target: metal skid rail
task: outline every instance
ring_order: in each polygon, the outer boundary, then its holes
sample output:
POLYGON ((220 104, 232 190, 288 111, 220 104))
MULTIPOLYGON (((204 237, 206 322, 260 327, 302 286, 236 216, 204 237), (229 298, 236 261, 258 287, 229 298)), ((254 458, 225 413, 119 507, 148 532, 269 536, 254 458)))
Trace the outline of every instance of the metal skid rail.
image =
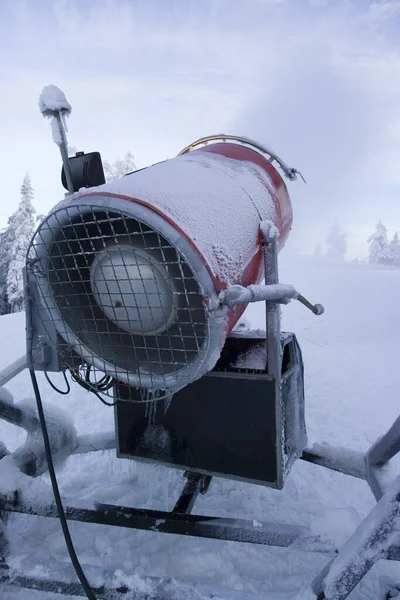
MULTIPOLYGON (((65 513, 68 520, 165 533, 281 547, 294 546, 308 551, 327 552, 334 553, 336 549, 320 543, 318 539, 310 535, 306 527, 269 523, 262 523, 239 519, 197 515, 190 514, 199 493, 206 494, 211 480, 210 476, 187 472, 185 476, 187 481, 174 507, 171 512, 115 506, 107 504, 79 502, 79 506, 65 505, 65 513)), ((188 585, 174 581, 173 586, 168 580, 152 577, 140 578, 140 582, 117 584, 113 584, 113 574, 102 574, 106 584, 92 588, 98 598, 113 599, 132 594, 136 600, 180 600, 187 599, 188 585), (143 592, 143 586, 147 586, 151 591, 143 592)), ((71 567, 66 568, 56 563, 51 566, 52 580, 39 576, 11 568, 4 557, 0 564, 0 583, 31 589, 68 595, 84 595, 82 586, 77 580, 71 567)), ((33 502, 27 503, 20 501, 18 491, 12 499, 0 496, 0 514, 10 512, 57 518, 57 510, 54 503, 33 502)), ((190 588, 190 598, 215 598, 215 590, 201 591, 190 588)), ((84 566, 89 576, 97 570, 84 566)), ((223 591, 218 591, 218 598, 225 599, 223 591)), ((232 598, 231 591, 228 598, 232 598)))

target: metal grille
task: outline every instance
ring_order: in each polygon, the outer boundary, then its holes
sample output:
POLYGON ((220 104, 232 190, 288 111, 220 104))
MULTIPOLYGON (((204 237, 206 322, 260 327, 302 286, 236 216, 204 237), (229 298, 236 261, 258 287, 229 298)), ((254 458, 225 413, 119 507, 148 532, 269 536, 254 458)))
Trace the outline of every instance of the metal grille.
POLYGON ((57 349, 67 367, 75 369, 82 360, 94 370, 130 384, 155 390, 182 387, 194 378, 190 367, 205 351, 207 339, 207 320, 203 296, 194 274, 181 254, 164 236, 136 218, 99 206, 74 205, 53 213, 43 222, 34 237, 28 255, 28 267, 38 286, 45 316, 41 319, 54 324, 61 337, 57 349))

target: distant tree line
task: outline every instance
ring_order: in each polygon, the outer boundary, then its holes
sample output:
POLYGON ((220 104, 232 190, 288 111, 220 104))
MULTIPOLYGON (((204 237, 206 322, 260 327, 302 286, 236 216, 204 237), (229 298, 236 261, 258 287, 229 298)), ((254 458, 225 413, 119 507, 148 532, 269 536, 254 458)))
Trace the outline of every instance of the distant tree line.
POLYGON ((329 230, 325 245, 327 250, 323 251, 321 244, 318 244, 314 253, 315 257, 320 259, 324 258, 333 262, 344 261, 347 250, 347 234, 343 232, 337 220, 331 225, 329 230))
MULTIPOLYGON (((372 264, 393 266, 400 268, 400 238, 397 231, 391 240, 389 240, 386 226, 379 220, 376 225, 375 230, 367 239, 369 249, 368 252, 368 262, 372 264)), ((347 243, 348 235, 343 231, 336 220, 330 227, 325 244, 324 252, 320 243, 317 246, 314 253, 315 258, 326 259, 336 262, 345 260, 347 249, 347 243)))
MULTIPOLYGON (((0 231, 0 315, 7 314, 24 310, 23 270, 29 245, 36 229, 38 221, 42 221, 46 217, 37 214, 34 205, 34 194, 29 174, 27 173, 24 178, 20 192, 20 199, 17 209, 8 219, 7 226, 0 231)), ((118 159, 112 164, 104 160, 104 173, 107 181, 115 180, 136 169, 133 156, 129 151, 122 160, 118 159)), ((69 152, 70 156, 74 154, 72 147, 69 152)))

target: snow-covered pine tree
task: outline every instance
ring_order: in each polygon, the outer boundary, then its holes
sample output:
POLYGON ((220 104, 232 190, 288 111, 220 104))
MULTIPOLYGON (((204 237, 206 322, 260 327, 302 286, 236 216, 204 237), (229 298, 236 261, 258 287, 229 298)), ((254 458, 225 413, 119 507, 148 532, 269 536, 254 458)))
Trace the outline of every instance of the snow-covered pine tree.
POLYGON ((113 181, 119 179, 128 173, 136 170, 136 166, 134 161, 134 157, 129 150, 121 161, 119 158, 112 164, 107 161, 104 161, 103 165, 105 177, 107 182, 113 181))
POLYGON ((347 250, 347 235, 341 229, 337 221, 335 221, 330 228, 326 242, 327 246, 326 256, 331 260, 339 261, 343 261, 347 250))
POLYGON ((7 276, 11 255, 11 243, 14 238, 14 231, 12 227, 12 218, 9 218, 7 227, 0 232, 0 314, 7 314, 10 312, 7 294, 7 276))
POLYGON ((369 262, 373 264, 390 264, 389 247, 387 233, 387 229, 385 225, 379 220, 376 226, 375 232, 366 240, 369 244, 369 262))
POLYGON ((392 265, 400 267, 400 241, 398 232, 396 232, 393 237, 390 243, 389 244, 388 250, 389 254, 390 262, 392 265))
POLYGON ((9 312, 17 312, 24 309, 23 281, 23 269, 29 244, 35 230, 35 210, 32 203, 33 199, 33 191, 29 174, 27 174, 24 179, 21 188, 21 199, 17 210, 10 219, 9 223, 11 240, 9 245, 10 251, 10 260, 7 273, 6 286, 7 299, 9 306, 9 312))
POLYGON ((7 276, 12 254, 12 249, 15 238, 15 221, 17 213, 15 212, 8 218, 7 227, 0 232, 0 314, 7 314, 11 312, 8 299, 7 286, 7 276))

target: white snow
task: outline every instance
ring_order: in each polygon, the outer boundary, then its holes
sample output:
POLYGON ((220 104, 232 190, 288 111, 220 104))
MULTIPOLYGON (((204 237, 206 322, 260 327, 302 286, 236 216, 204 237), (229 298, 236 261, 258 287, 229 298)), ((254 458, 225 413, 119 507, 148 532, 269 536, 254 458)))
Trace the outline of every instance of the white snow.
POLYGON ((46 500, 51 492, 51 488, 42 479, 29 477, 23 474, 18 468, 16 462, 12 456, 5 456, 0 462, 0 494, 11 498, 16 488, 22 490, 22 498, 26 501, 33 499, 37 500, 40 499, 46 500))
MULTIPOLYGON (((283 329, 297 333, 303 352, 306 387, 306 415, 310 445, 328 443, 354 452, 341 452, 343 456, 356 458, 390 427, 399 412, 397 356, 400 327, 399 295, 400 283, 397 271, 345 265, 325 267, 320 264, 282 256, 280 279, 290 282, 313 302, 322 301, 327 311, 319 318, 296 302, 283 308, 283 329), (363 299, 354 305, 354 297, 363 299)), ((261 596, 267 600, 316 600, 307 586, 333 555, 318 552, 305 553, 297 549, 274 548, 129 530, 72 522, 71 529, 77 552, 83 566, 92 565, 115 572, 123 571, 133 578, 151 575, 169 577, 195 585, 200 582, 224 598, 261 596)), ((366 482, 299 461, 295 464, 283 491, 215 478, 208 493, 198 499, 194 512, 225 517, 242 517, 256 523, 271 521, 308 526, 327 543, 342 543, 352 532, 375 504, 366 482)), ((180 472, 115 458, 114 451, 71 456, 58 476, 62 494, 88 500, 159 509, 172 508, 184 481, 180 472)), ((14 561, 29 556, 32 564, 47 565, 52 559, 70 564, 57 520, 13 515, 7 525, 14 561)), ((44 401, 65 410, 74 420, 78 435, 113 430, 113 411, 73 384, 70 397, 56 396, 39 373, 38 378, 44 401)), ((384 600, 392 582, 400 583, 399 563, 381 562, 352 594, 349 600, 384 600)), ((0 367, 23 354, 25 336, 23 314, 0 317, 0 367)), ((19 590, 0 584, 1 600, 61 600, 62 596, 19 590)), ((25 432, 0 421, 0 437, 11 451, 24 441, 25 432)), ((17 401, 30 394, 30 381, 26 371, 7 385, 17 401)), ((246 322, 255 329, 265 327, 264 305, 254 304, 246 312, 246 322)), ((0 463, 12 477, 18 477, 9 458, 0 463)), ((392 468, 398 475, 400 464, 397 458, 392 468)), ((62 377, 54 375, 53 380, 61 385, 62 377)), ((39 481, 48 485, 48 477, 42 476, 39 481)))
POLYGON ((316 517, 312 522, 310 528, 313 534, 319 536, 323 539, 325 538, 329 541, 333 542, 336 548, 340 548, 360 524, 360 518, 354 506, 343 508, 328 508, 316 517))
POLYGON ((63 91, 54 85, 46 85, 43 89, 39 99, 39 108, 44 117, 54 117, 54 111, 60 111, 62 115, 70 115, 72 108, 70 104, 69 104, 63 91))
POLYGON ((238 356, 237 360, 235 362, 232 367, 243 369, 257 369, 264 370, 266 367, 267 357, 266 346, 263 344, 255 346, 248 351, 238 356))

